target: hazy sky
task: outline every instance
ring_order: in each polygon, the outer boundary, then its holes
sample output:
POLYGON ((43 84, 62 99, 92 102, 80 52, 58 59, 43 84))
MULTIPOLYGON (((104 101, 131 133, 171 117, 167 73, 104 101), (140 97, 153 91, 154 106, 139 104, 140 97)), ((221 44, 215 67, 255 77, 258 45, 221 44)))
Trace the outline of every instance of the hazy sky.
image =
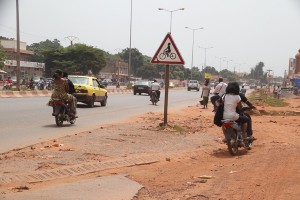
MULTIPOLYGON (((207 50, 207 65, 213 66, 220 70, 220 60, 216 57, 225 57, 228 61, 228 70, 234 69, 247 72, 260 61, 265 62, 266 69, 273 69, 277 76, 282 76, 288 65, 288 59, 294 57, 300 47, 300 0, 132 0, 133 9, 132 28, 132 48, 137 48, 142 53, 152 57, 170 28, 170 12, 158 10, 159 7, 169 10, 175 10, 179 8, 185 8, 185 10, 173 12, 172 29, 172 36, 186 63, 185 66, 191 68, 192 55, 193 31, 184 27, 196 28, 203 27, 205 29, 194 31, 194 54, 193 65, 201 68, 204 62, 204 50, 198 47, 215 47, 207 50)), ((30 44, 48 39, 52 40, 56 38, 65 46, 71 44, 66 36, 76 36, 79 40, 74 41, 94 46, 114 54, 123 49, 129 47, 130 35, 130 6, 131 0, 19 0, 21 40, 30 44)), ((16 23, 15 0, 0 0, 0 36, 16 38, 16 23)), ((222 60, 221 65, 222 70, 227 67, 227 62, 222 60)))

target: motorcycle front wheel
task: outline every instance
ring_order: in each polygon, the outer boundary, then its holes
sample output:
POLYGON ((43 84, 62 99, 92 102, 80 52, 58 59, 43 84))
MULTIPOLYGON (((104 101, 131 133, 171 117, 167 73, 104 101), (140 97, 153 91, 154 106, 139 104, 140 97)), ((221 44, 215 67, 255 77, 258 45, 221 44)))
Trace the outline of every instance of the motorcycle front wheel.
POLYGON ((56 125, 58 126, 62 126, 63 124, 63 116, 61 114, 57 114, 59 115, 55 116, 56 125))
POLYGON ((233 130, 233 132, 230 138, 230 139, 227 140, 226 145, 227 143, 229 153, 233 156, 237 154, 238 152, 238 135, 236 130, 233 130))

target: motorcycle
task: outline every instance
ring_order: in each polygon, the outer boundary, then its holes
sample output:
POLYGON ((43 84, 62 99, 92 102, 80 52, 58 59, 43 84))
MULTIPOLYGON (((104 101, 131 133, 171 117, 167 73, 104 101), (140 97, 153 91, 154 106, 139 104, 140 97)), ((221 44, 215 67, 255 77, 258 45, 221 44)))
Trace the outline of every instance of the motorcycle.
MULTIPOLYGON (((229 153, 233 156, 237 154, 238 153, 238 149, 243 147, 247 150, 253 149, 252 148, 252 144, 255 139, 256 141, 256 139, 247 133, 247 139, 245 140, 242 139, 242 131, 241 124, 239 124, 233 120, 225 119, 226 120, 222 120, 222 130, 225 136, 225 138, 224 143, 227 145, 229 153), (242 142, 246 143, 245 144, 245 146, 242 145, 242 142)), ((243 107, 241 111, 244 114, 251 119, 251 117, 247 114, 243 112, 250 109, 249 107, 243 107)))
POLYGON ((3 90, 10 90, 12 88, 12 84, 7 82, 6 80, 4 83, 3 90))
POLYGON ((55 121, 57 126, 62 126, 64 121, 66 121, 70 123, 70 124, 74 124, 76 120, 75 114, 74 113, 71 109, 68 103, 67 104, 64 100, 56 98, 54 98, 50 100, 49 104, 52 105, 53 109, 53 114, 51 115, 55 116, 55 121))
POLYGON ((155 105, 156 105, 158 101, 158 99, 157 92, 154 90, 150 92, 150 100, 154 106, 155 105))
POLYGON ((27 84, 27 89, 34 90, 35 88, 34 82, 33 81, 29 81, 27 84))

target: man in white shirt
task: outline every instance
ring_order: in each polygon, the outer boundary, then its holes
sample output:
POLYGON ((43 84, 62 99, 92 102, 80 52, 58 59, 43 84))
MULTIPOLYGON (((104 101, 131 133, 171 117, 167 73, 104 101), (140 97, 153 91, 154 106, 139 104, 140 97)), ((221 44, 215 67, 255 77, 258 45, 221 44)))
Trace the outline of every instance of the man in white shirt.
POLYGON ((226 92, 227 84, 223 82, 223 78, 219 78, 219 83, 215 88, 214 93, 213 91, 214 96, 211 97, 211 101, 214 106, 214 112, 216 108, 216 101, 222 97, 226 92))
POLYGON ((160 84, 156 82, 158 81, 156 80, 155 79, 151 86, 151 91, 156 91, 158 98, 158 102, 160 98, 160 84))

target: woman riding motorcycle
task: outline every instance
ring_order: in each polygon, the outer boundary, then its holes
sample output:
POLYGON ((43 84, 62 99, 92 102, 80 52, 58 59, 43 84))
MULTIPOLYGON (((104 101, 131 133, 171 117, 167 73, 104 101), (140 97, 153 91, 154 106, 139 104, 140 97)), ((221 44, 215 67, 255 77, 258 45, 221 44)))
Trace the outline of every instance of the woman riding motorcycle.
MULTIPOLYGON (((250 120, 247 116, 239 114, 237 111, 237 108, 240 109, 242 108, 241 99, 239 92, 240 91, 239 84, 236 82, 230 82, 227 87, 225 95, 223 96, 224 106, 223 119, 228 119, 233 120, 241 124, 242 132, 242 137, 243 141, 247 140, 247 128, 250 120)), ((244 142, 242 142, 241 145, 245 146, 244 142)))
POLYGON ((76 100, 74 96, 70 94, 68 94, 69 88, 68 82, 63 78, 63 72, 60 70, 56 70, 54 76, 53 74, 53 78, 54 78, 52 82, 53 92, 51 96, 51 98, 57 98, 62 99, 67 102, 69 103, 71 109, 76 117, 77 117, 76 106, 76 100))

